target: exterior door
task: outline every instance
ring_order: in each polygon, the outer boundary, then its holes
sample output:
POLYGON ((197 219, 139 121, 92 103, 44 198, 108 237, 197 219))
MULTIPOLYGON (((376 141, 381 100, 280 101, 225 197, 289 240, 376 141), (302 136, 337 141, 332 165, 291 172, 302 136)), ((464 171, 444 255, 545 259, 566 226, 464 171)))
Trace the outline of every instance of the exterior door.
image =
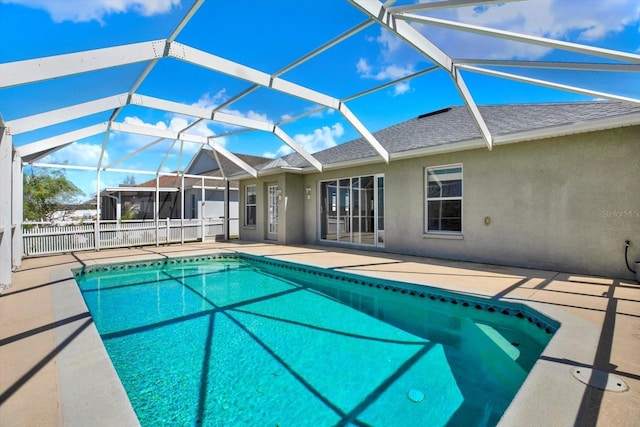
POLYGON ((319 230, 320 240, 384 247, 385 242, 384 229, 384 174, 355 177, 321 182, 319 194, 320 200, 319 230))
POLYGON ((266 239, 271 240, 278 240, 278 214, 279 190, 277 185, 270 185, 267 189, 267 230, 266 239))

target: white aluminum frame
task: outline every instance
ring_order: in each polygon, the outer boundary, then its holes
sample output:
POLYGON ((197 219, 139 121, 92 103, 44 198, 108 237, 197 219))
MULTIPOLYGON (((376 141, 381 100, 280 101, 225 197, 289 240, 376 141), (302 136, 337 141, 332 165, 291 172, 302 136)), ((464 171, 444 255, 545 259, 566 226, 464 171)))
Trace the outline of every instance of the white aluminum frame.
MULTIPOLYGON (((104 171, 166 175, 158 168, 154 171, 135 171, 113 167, 167 139, 172 147, 180 140, 180 164, 184 141, 212 146, 216 156, 223 155, 252 176, 258 177, 261 173, 224 148, 216 139, 226 136, 256 131, 272 133, 297 152, 318 172, 327 168, 285 132, 281 126, 327 108, 340 112, 344 118, 376 151, 385 162, 390 162, 389 153, 346 104, 351 100, 440 69, 448 73, 477 126, 488 148, 492 148, 494 140, 460 71, 482 74, 594 97, 639 104, 640 99, 520 75, 503 70, 509 67, 520 67, 609 72, 640 73, 640 54, 568 42, 431 17, 421 14, 438 9, 466 7, 523 0, 443 0, 411 5, 393 6, 394 0, 346 0, 363 13, 364 21, 325 43, 271 74, 177 42, 176 38, 198 12, 205 0, 196 0, 167 38, 60 55, 0 64, 0 89, 144 62, 145 68, 132 84, 129 91, 4 122, 0 119, 0 169, 5 179, 0 180, 0 228, 3 235, 0 245, 0 287, 10 281, 9 269, 20 264, 22 250, 18 249, 21 232, 15 231, 12 239, 6 239, 11 229, 20 230, 18 221, 22 208, 21 182, 22 164, 96 171, 98 194, 100 189, 100 174, 104 171), (373 25, 378 25, 403 41, 433 62, 435 66, 340 99, 282 78, 284 74, 373 25), (201 108, 137 92, 158 62, 167 58, 175 59, 249 82, 250 86, 213 109, 201 108), (413 24, 428 25, 560 50, 617 61, 613 63, 573 63, 452 58, 415 28, 413 24), (261 87, 305 100, 318 106, 302 114, 273 123, 245 118, 226 113, 224 109, 261 87), (164 130, 118 122, 119 113, 129 104, 193 117, 195 121, 179 131, 164 130), (99 134, 104 134, 100 159, 95 167, 38 163, 39 159, 72 143, 99 134), (14 147, 12 136, 108 111, 110 115, 106 121, 14 147), (132 153, 103 166, 104 155, 111 132, 127 132, 159 138, 132 153), (202 121, 220 122, 240 127, 223 135, 204 137, 188 132, 202 121)), ((184 177, 184 169, 170 174, 184 177)))

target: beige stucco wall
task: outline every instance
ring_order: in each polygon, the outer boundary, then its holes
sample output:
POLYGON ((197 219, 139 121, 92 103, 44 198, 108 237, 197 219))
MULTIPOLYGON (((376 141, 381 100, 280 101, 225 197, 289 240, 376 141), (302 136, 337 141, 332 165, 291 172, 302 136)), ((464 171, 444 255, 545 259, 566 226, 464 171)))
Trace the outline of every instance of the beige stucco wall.
POLYGON ((240 238, 244 240, 259 241, 267 241, 267 187, 271 185, 277 185, 281 191, 279 202, 279 219, 277 240, 270 241, 283 244, 299 244, 304 242, 304 230, 303 223, 305 215, 304 208, 304 179, 302 175, 281 173, 249 180, 240 181, 240 208, 239 212, 240 232, 240 238), (256 185, 256 212, 257 222, 256 226, 245 226, 245 189, 246 185, 256 185))
POLYGON ((624 263, 624 241, 629 238, 634 244, 634 260, 640 252, 640 128, 636 127, 497 147, 493 151, 475 150, 404 161, 393 164, 387 182, 387 249, 433 256, 526 266, 565 271, 631 277, 624 263), (424 213, 423 201, 405 191, 407 181, 419 183, 422 192, 424 168, 452 163, 463 163, 463 240, 446 240, 424 237, 422 233, 424 213), (490 225, 484 225, 485 216, 491 219, 490 225), (407 212, 402 219, 401 211, 407 212))
MULTIPOLYGON (((549 269, 553 270, 631 278, 636 277, 626 269, 624 258, 624 242, 631 239, 630 262, 640 258, 640 126, 618 129, 544 140, 497 146, 491 151, 479 149, 394 161, 389 164, 379 163, 367 166, 305 175, 303 187, 312 187, 312 200, 306 200, 303 192, 289 193, 288 206, 294 208, 287 212, 287 222, 300 215, 300 203, 304 206, 304 242, 318 243, 317 211, 318 181, 336 178, 385 173, 385 219, 386 251, 437 257, 549 269), (463 238, 455 240, 430 237, 424 234, 424 168, 455 163, 463 163, 463 238), (490 225, 485 225, 485 217, 490 217, 490 225)), ((246 232, 241 238, 251 238, 246 232)))

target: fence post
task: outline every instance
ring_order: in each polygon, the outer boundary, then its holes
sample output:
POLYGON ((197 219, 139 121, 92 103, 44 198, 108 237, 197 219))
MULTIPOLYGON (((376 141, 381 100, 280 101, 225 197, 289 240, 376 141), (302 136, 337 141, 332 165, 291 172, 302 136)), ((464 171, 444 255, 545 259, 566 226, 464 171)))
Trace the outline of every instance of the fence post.
POLYGON ((224 200, 224 217, 223 228, 224 240, 227 241, 230 239, 230 184, 228 179, 225 179, 224 200))
POLYGON ((95 250, 99 251, 101 247, 100 240, 100 225, 101 211, 102 207, 101 205, 100 182, 100 169, 98 169, 96 173, 96 180, 97 182, 96 186, 97 190, 96 195, 96 220, 94 223, 94 230, 95 250))

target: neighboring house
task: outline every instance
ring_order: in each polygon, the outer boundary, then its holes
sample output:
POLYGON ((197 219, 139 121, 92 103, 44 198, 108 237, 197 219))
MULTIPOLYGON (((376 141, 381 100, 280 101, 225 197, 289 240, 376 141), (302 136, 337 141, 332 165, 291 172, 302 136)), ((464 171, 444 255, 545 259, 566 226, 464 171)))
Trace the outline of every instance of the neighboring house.
POLYGON ((258 179, 243 172, 232 178, 241 180, 240 239, 255 241, 271 241, 286 244, 321 244, 386 251, 396 253, 622 277, 633 277, 626 267, 624 256, 625 240, 631 240, 630 263, 640 255, 640 105, 610 102, 567 103, 483 106, 480 110, 494 138, 492 150, 488 150, 466 107, 452 107, 421 116, 376 132, 375 137, 390 154, 390 163, 385 163, 365 140, 359 139, 313 154, 324 166, 322 174, 296 153, 257 166, 258 179))
MULTIPOLYGON (((223 156, 216 156, 211 149, 201 149, 184 170, 184 187, 182 176, 163 175, 138 185, 129 185, 104 189, 101 194, 101 220, 138 219, 156 219, 156 187, 158 187, 158 201, 157 218, 162 219, 168 218, 175 219, 182 218, 183 197, 180 189, 184 188, 184 219, 220 219, 224 217, 225 177, 238 172, 242 169, 223 156)), ((232 220, 230 224, 230 234, 238 236, 238 181, 229 181, 229 216, 232 220)), ((266 162, 268 158, 239 154, 235 156, 252 166, 266 162)))

